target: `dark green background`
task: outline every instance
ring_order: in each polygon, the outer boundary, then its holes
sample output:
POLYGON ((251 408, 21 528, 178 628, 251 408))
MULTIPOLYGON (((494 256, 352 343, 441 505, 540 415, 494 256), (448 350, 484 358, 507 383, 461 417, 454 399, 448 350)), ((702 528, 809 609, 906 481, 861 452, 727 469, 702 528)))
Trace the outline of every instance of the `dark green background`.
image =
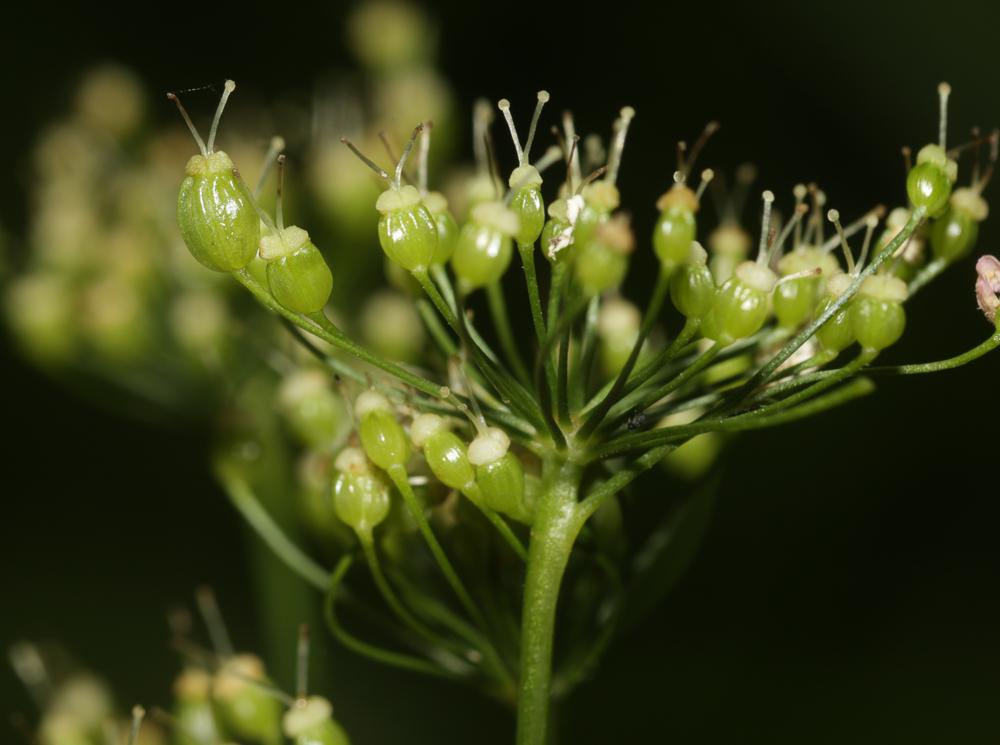
MULTIPOLYGON (((880 381, 880 394, 820 419, 742 438, 730 454, 720 506, 698 564, 651 619, 616 647, 600 676, 574 697, 563 730, 568 743, 994 743, 1000 738, 1000 509, 997 485, 997 356, 970 367, 930 378, 880 381)), ((704 162, 725 167, 749 158, 759 163, 763 185, 785 195, 795 181, 818 180, 844 216, 903 200, 900 146, 934 139, 937 81, 951 81, 954 141, 970 126, 1000 124, 998 10, 993 3, 754 4, 730 9, 713 3, 599 7, 496 2, 429 7, 441 26, 443 67, 464 103, 481 94, 527 102, 540 86, 551 90, 556 107, 573 106, 584 128, 603 130, 622 103, 637 107, 620 183, 641 235, 652 226, 654 199, 669 181, 675 139, 693 136, 709 117, 724 123, 704 162)), ((127 701, 163 702, 176 661, 165 645, 164 609, 204 581, 215 585, 242 646, 256 644, 240 527, 203 467, 204 434, 194 428, 155 429, 87 406, 18 361, 2 348, 3 457, 0 643, 20 637, 61 639, 88 664, 105 672, 127 701)), ((232 77, 264 102, 289 89, 307 91, 313 74, 347 58, 340 41, 347 5, 337 4, 156 4, 67 10, 24 6, 5 21, 4 150, 0 219, 15 235, 25 222, 26 152, 37 128, 62 109, 77 73, 93 62, 117 60, 135 67, 154 92, 232 77)), ((506 715, 466 691, 375 668, 340 653, 317 663, 336 666, 336 709, 359 743, 506 743, 512 738, 506 715)), ((972 259, 957 266, 911 305, 906 338, 888 355, 896 361, 934 359, 967 349, 989 333, 974 304, 972 259)), ((6 670, 0 672, 0 710, 28 710, 26 697, 6 670)), ((979 248, 996 251, 996 217, 984 225, 979 248)), ((648 257, 635 262, 633 296, 642 296, 648 257)), ((648 499, 656 499, 656 481, 647 480, 648 499)))

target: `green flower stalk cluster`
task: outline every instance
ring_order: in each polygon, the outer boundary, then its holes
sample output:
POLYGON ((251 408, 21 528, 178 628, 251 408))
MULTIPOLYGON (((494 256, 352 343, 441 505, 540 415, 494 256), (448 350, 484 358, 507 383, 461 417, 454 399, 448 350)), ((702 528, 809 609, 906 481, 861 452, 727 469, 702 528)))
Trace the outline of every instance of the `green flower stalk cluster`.
MULTIPOLYGON (((555 146, 566 172, 546 209, 544 172, 554 159, 531 163, 530 152, 550 94, 541 91, 523 147, 508 100, 499 101, 518 162, 504 185, 487 147, 490 117, 478 106, 474 130, 485 165, 464 195, 468 212, 458 221, 441 195, 428 189, 430 123, 417 124, 400 155, 385 169, 348 139, 342 141, 385 185, 375 203, 378 245, 408 283, 436 351, 419 367, 401 365, 352 340, 325 311, 332 290, 331 269, 302 228, 283 226, 280 187, 274 220, 262 209, 226 155, 212 150, 214 131, 193 157, 179 195, 178 217, 188 248, 207 267, 228 272, 266 307, 283 318, 320 365, 289 380, 281 400, 290 424, 305 444, 324 455, 326 466, 312 475, 311 519, 325 528, 324 551, 336 563, 332 572, 287 538, 258 506, 239 468, 220 460, 220 472, 235 503, 276 554, 325 594, 328 627, 345 646, 389 665, 474 683, 516 708, 518 745, 542 745, 547 741, 549 704, 588 673, 630 606, 629 589, 638 572, 624 551, 624 519, 618 498, 641 473, 661 461, 694 479, 710 467, 724 434, 769 427, 823 412, 874 390, 870 374, 927 372, 963 364, 1000 345, 1000 334, 952 360, 891 368, 870 367, 906 330, 905 305, 916 291, 974 247, 978 223, 988 215, 983 193, 996 156, 996 133, 972 146, 990 145, 990 167, 957 190, 959 152, 945 149, 948 87, 942 84, 939 141, 920 150, 905 183, 910 205, 893 212, 879 241, 873 239, 884 210, 877 207, 845 227, 817 185, 798 185, 782 222, 775 193, 764 190, 757 252, 734 214, 723 214, 705 249, 698 241, 702 199, 715 171, 704 169, 696 189, 689 185, 696 160, 718 125, 710 123, 690 151, 681 143, 674 181, 656 203, 660 213, 649 246, 660 267, 651 298, 642 310, 617 295, 637 243, 617 189, 628 131, 637 113, 626 106, 615 120, 607 149, 592 137, 582 149, 571 114, 564 117, 555 146), (359 592, 376 595, 400 648, 377 647, 348 629, 341 612, 358 613, 359 592), (534 332, 533 344, 514 332, 502 280, 511 268, 516 243, 534 332), (488 330, 472 315, 482 293, 492 322, 488 330), (563 654, 554 657, 554 637, 560 627, 570 626, 563 654), (356 561, 366 564, 371 585, 349 572, 356 561), (909 247, 929 237, 933 259, 909 247), (571 624, 556 623, 563 602, 571 624), (536 251, 550 268, 539 277, 536 251), (567 575, 575 590, 559 599, 567 575)), ((995 322, 1000 264, 986 256, 979 262, 976 295, 987 317, 995 322)))
MULTIPOLYGON (((263 357, 274 363, 270 350, 282 344, 295 365, 306 356, 283 342, 284 332, 225 283, 223 277, 202 271, 178 233, 176 210, 171 204, 176 188, 176 164, 190 155, 189 140, 175 128, 154 127, 145 90, 133 74, 119 67, 100 67, 83 75, 68 115, 44 131, 33 153, 32 206, 23 262, 16 254, 18 241, 3 241, 16 273, 4 290, 3 311, 13 337, 30 360, 89 396, 133 414, 215 419, 230 397, 233 370, 254 371, 263 357)), ((377 255, 358 256, 345 249, 373 228, 372 183, 350 163, 343 164, 344 148, 331 133, 351 132, 365 143, 392 136, 399 121, 409 121, 413 100, 437 122, 433 154, 443 159, 452 147, 451 92, 432 67, 436 44, 431 24, 415 8, 390 0, 362 4, 351 17, 347 31, 366 83, 364 97, 352 89, 321 87, 315 97, 316 135, 308 142, 307 169, 292 171, 291 194, 314 207, 312 237, 334 257, 351 255, 336 276, 339 303, 362 311, 350 314, 351 330, 382 355, 401 361, 417 361, 427 340, 417 310, 400 291, 365 294, 382 265, 377 255), (359 37, 378 25, 380 43, 359 37), (376 324, 371 319, 389 314, 392 318, 376 324)), ((227 129, 225 151, 241 166, 241 176, 259 195, 273 182, 275 158, 285 147, 284 139, 252 128, 227 129)), ((217 182, 228 155, 194 159, 189 167, 215 177, 201 179, 204 189, 217 182)), ((223 269, 239 262, 239 250, 257 252, 256 242, 237 247, 234 257, 221 257, 223 269)), ((277 264, 298 263, 315 254, 301 251, 277 264)), ((249 114, 248 121, 268 118, 249 114)))
POLYGON ((198 602, 214 647, 205 650, 189 637, 187 613, 177 613, 174 644, 182 656, 183 666, 172 685, 172 704, 167 708, 152 708, 149 713, 140 705, 133 708, 131 721, 119 716, 109 688, 100 680, 85 672, 63 673, 50 651, 27 642, 18 642, 10 648, 10 664, 34 698, 40 710, 39 722, 31 740, 42 745, 167 745, 224 745, 231 742, 252 745, 350 745, 346 733, 334 718, 332 705, 325 697, 308 694, 309 637, 307 627, 300 627, 296 661, 297 690, 294 697, 283 692, 270 680, 261 659, 255 654, 234 652, 212 593, 204 588, 198 592, 198 602))

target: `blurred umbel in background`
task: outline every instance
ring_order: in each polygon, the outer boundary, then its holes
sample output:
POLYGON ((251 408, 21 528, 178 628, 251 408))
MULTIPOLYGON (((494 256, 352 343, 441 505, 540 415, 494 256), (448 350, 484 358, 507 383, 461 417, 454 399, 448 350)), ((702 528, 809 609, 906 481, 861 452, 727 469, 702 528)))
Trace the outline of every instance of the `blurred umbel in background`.
MULTIPOLYGON (((901 144, 922 144, 936 113, 929 92, 942 78, 952 82, 952 136, 1000 122, 991 34, 998 11, 990 6, 949 6, 950 33, 926 28, 941 10, 913 6, 626 9, 574 14, 559 5, 514 12, 508 5, 425 7, 420 43, 401 60, 406 76, 380 55, 381 25, 364 28, 348 44, 350 6, 333 4, 239 13, 164 5, 155 22, 121 32, 125 17, 102 7, 30 20, 7 54, 33 63, 7 90, 6 142, 16 143, 14 168, 0 186, 0 218, 11 271, 59 269, 24 292, 75 328, 72 342, 42 334, 43 348, 4 347, 4 402, 11 428, 3 530, 5 603, 0 640, 51 639, 110 682, 122 703, 164 701, 179 663, 167 644, 166 612, 204 582, 215 587, 239 647, 261 650, 289 689, 294 638, 281 649, 266 642, 266 627, 289 622, 261 612, 245 568, 255 549, 203 464, 209 437, 202 422, 227 396, 212 354, 241 355, 241 340, 264 333, 242 324, 249 299, 219 291, 177 245, 173 197, 190 144, 161 93, 234 79, 241 83, 222 142, 241 164, 261 163, 273 133, 286 137, 290 159, 289 212, 324 236, 332 255, 367 256, 371 261, 338 262, 336 297, 349 309, 382 274, 382 256, 373 242, 375 185, 336 139, 347 133, 376 153, 382 127, 400 144, 416 120, 435 119, 435 162, 471 161, 469 110, 477 95, 528 102, 540 87, 552 92, 554 109, 572 108, 583 131, 602 131, 623 103, 637 108, 619 184, 639 236, 649 236, 656 214, 651 198, 669 184, 675 142, 717 118, 723 125, 704 164, 729 172, 746 159, 757 163, 760 185, 785 194, 798 181, 818 180, 844 215, 903 201, 901 144), (66 230, 84 242, 69 257, 56 253, 66 230), (219 318, 218 337, 206 337, 205 318, 219 318), (118 262, 121 245, 149 247, 118 262), (42 27, 48 53, 35 54, 42 27), (151 332, 134 335, 138 317, 151 332)), ((715 514, 697 562, 654 615, 612 649, 598 677, 572 697, 561 737, 577 742, 989 742, 996 734, 1000 660, 996 491, 989 477, 997 446, 989 427, 996 361, 990 358, 942 377, 891 381, 879 394, 823 419, 741 438, 726 456, 715 514)), ((324 689, 355 742, 508 742, 507 714, 471 692, 385 670, 329 646, 316 650, 313 666, 331 671, 324 689)), ((898 361, 938 359, 970 347, 985 334, 972 294, 973 262, 967 259, 908 308, 911 332, 886 357, 898 361)), ((654 258, 641 237, 626 286, 632 297, 648 296, 654 258)), ((31 711, 21 685, 4 670, 0 696, 10 710, 31 711)), ((417 332, 379 341, 403 359, 417 332)), ((979 237, 981 250, 995 253, 996 229, 987 221, 979 237)))

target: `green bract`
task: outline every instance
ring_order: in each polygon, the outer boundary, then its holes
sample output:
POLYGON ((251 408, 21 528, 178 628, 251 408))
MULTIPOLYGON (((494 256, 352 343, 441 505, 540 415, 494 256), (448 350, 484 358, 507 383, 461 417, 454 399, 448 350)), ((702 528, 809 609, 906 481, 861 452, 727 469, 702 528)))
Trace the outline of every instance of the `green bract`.
POLYGON ((393 413, 390 404, 382 395, 372 391, 366 391, 359 396, 355 403, 355 414, 359 422, 358 430, 363 448, 369 459, 381 468, 387 469, 395 465, 405 465, 410 456, 410 445, 409 440, 393 413))
POLYGON ((334 464, 337 474, 333 481, 332 494, 334 509, 339 519, 360 534, 367 534, 386 518, 390 509, 389 487, 383 476, 371 469, 364 452, 356 448, 345 448, 338 456, 334 464))
POLYGON ((518 234, 521 228, 518 215, 498 202, 486 202, 473 207, 469 222, 462 227, 451 259, 452 267, 464 290, 469 291, 498 281, 508 267, 512 256, 512 237, 518 234))
POLYGON ((276 300, 290 310, 305 314, 312 314, 321 311, 329 300, 333 282, 332 275, 321 253, 311 241, 306 231, 294 226, 290 226, 260 238, 260 256, 266 263, 266 273, 269 289, 276 300))
POLYGON ((905 328, 905 312, 903 306, 908 294, 906 283, 899 279, 888 275, 874 275, 865 280, 851 304, 850 316, 853 329, 858 341, 864 348, 879 351, 892 345, 899 339, 905 328))
POLYGON ((438 246, 438 227, 429 210, 422 204, 420 194, 414 186, 406 185, 399 188, 392 187, 384 191, 377 200, 376 207, 380 214, 378 229, 380 245, 388 257, 411 272, 426 268, 434 262, 438 246))
POLYGON ((186 168, 186 177, 182 183, 178 197, 177 218, 182 237, 191 254, 203 265, 215 271, 230 272, 246 267, 256 254, 259 238, 259 219, 245 188, 235 175, 233 163, 226 153, 220 151, 191 157, 186 168))

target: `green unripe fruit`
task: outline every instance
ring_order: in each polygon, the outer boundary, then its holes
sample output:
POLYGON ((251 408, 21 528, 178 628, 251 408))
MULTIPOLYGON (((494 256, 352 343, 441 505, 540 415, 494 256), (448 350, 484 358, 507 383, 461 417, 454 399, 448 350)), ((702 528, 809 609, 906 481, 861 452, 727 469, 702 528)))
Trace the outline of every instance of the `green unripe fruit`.
POLYGON ((332 707, 327 699, 317 696, 311 696, 306 699, 296 701, 285 714, 283 720, 283 728, 286 736, 296 745, 350 745, 350 741, 343 729, 332 718, 332 707))
POLYGON ((670 294, 673 304, 682 315, 689 319, 701 319, 708 313, 714 302, 716 291, 716 286, 714 278, 706 263, 707 254, 698 242, 693 242, 689 254, 689 260, 676 269, 670 278, 670 294))
POLYGON ((259 219, 245 188, 234 174, 232 161, 226 153, 221 151, 203 155, 192 156, 186 166, 186 176, 180 188, 177 207, 177 218, 183 240, 194 258, 209 269, 222 272, 231 272, 246 267, 256 254, 260 235, 259 219))
POLYGON ((376 203, 376 208, 380 214, 378 233, 381 247, 389 258, 411 272, 428 266, 434 261, 438 246, 438 227, 430 211, 422 204, 420 194, 414 186, 406 185, 398 189, 389 188, 380 195, 376 203))
POLYGON ((512 254, 512 237, 520 232, 520 221, 515 213, 498 202, 490 202, 477 205, 473 208, 469 222, 465 224, 460 232, 451 261, 454 270, 460 284, 466 292, 498 281, 509 266, 512 254))
POLYGON ((837 262, 832 255, 818 247, 800 246, 784 256, 778 263, 779 273, 785 277, 803 272, 819 270, 819 275, 811 277, 802 277, 782 282, 776 286, 773 299, 773 310, 780 325, 786 328, 795 328, 811 318, 820 297, 823 284, 823 277, 835 274, 839 269, 837 262))
POLYGON ((181 672, 175 680, 173 688, 175 701, 174 714, 178 723, 176 745, 200 745, 204 743, 221 741, 221 734, 217 726, 211 702, 212 676, 206 671, 195 668, 188 668, 181 672))
POLYGON ((933 223, 930 233, 931 247, 936 258, 948 261, 954 261, 967 255, 978 239, 979 223, 988 217, 988 205, 976 189, 962 188, 954 191, 949 201, 949 206, 941 217, 933 223))
POLYGON ((410 445, 409 440, 394 415, 387 399, 374 391, 366 391, 359 396, 355 403, 355 414, 359 421, 358 428, 362 446, 369 459, 381 468, 387 470, 394 465, 405 465, 410 456, 410 445))
POLYGON ((677 183, 657 201, 657 206, 661 212, 654 229, 653 244, 656 255, 664 264, 678 264, 687 260, 691 245, 695 238, 697 228, 695 214, 698 208, 698 203, 693 192, 683 184, 677 183))
MULTIPOLYGON (((856 341, 854 330, 850 314, 850 303, 842 307, 825 323, 817 330, 816 337, 825 349, 838 353, 850 346, 856 341)), ((854 279, 850 274, 840 273, 833 276, 828 280, 826 294, 818 303, 815 313, 817 317, 823 314, 827 308, 844 292, 854 279)))
POLYGON ((931 247, 935 257, 947 261, 954 261, 967 255, 977 240, 979 224, 970 214, 949 208, 944 214, 931 225, 930 236, 931 247))
POLYGON ((591 241, 581 247, 577 254, 574 270, 575 276, 582 292, 588 296, 598 295, 620 285, 624 278, 628 267, 628 260, 626 255, 613 251, 603 244, 591 241))
POLYGON ((340 520, 360 534, 368 534, 389 515, 390 503, 390 493, 388 484, 382 475, 372 470, 363 452, 356 448, 349 447, 341 451, 334 463, 337 474, 333 481, 332 492, 334 510, 340 520))
POLYGON ((520 219, 520 229, 514 237, 519 244, 533 245, 541 234, 545 221, 545 208, 540 189, 542 181, 540 174, 534 166, 527 165, 516 168, 509 179, 510 188, 514 191, 509 207, 520 219))
POLYGON ((332 275, 321 253, 311 241, 307 232, 295 226, 289 226, 274 234, 263 236, 260 240, 260 256, 266 263, 266 274, 269 288, 273 297, 284 307, 297 313, 312 314, 321 311, 329 300, 333 283, 332 275))
MULTIPOLYGON (((360 317, 360 328, 362 337, 368 347, 379 355, 404 362, 412 362, 418 359, 425 341, 425 330, 417 310, 412 300, 399 293, 388 291, 379 291, 370 296, 362 309, 360 317)), ((407 273, 407 277, 413 277, 407 273)))
POLYGON ((544 256, 551 261, 565 255, 565 249, 573 246, 572 242, 554 255, 550 254, 550 247, 554 239, 568 229, 570 226, 569 222, 556 218, 550 218, 545 223, 540 236, 540 243, 544 256))
POLYGON ((778 279, 771 270, 754 262, 744 262, 735 271, 733 276, 718 290, 710 312, 706 315, 701 328, 704 336, 726 344, 752 335, 762 327, 769 313, 769 298, 778 279))
POLYGON ((411 437, 416 447, 422 449, 427 464, 437 479, 449 488, 463 490, 475 481, 475 474, 472 466, 468 459, 466 445, 458 436, 446 429, 444 420, 435 414, 420 414, 414 420, 410 429, 411 437))
POLYGON ((430 192, 423 197, 423 204, 429 211, 435 223, 438 235, 438 240, 431 264, 444 264, 449 260, 453 252, 459 231, 458 225, 448 208, 447 199, 439 192, 430 192))
POLYGON ((598 316, 597 327, 599 357, 603 374, 607 377, 612 377, 620 371, 627 360, 638 337, 641 315, 635 305, 619 297, 610 297, 602 302, 598 316))
POLYGON ((862 285, 852 303, 850 314, 853 330, 860 344, 866 349, 880 351, 894 344, 901 336, 905 328, 905 312, 903 305, 908 293, 906 283, 899 279, 888 275, 875 275, 867 278, 862 285))
POLYGON ((329 452, 322 450, 310 450, 303 454, 296 463, 295 474, 295 502, 297 517, 311 538, 324 547, 343 547, 350 546, 353 540, 353 534, 337 516, 331 498, 331 485, 334 479, 334 458, 329 452))
POLYGON ((279 410, 298 439, 307 447, 320 449, 329 447, 340 435, 349 421, 342 399, 331 389, 329 375, 317 369, 304 369, 295 371, 283 379, 278 392, 279 410))
POLYGON ((517 457, 509 451, 510 440, 502 430, 491 427, 474 439, 468 449, 468 461, 475 467, 476 479, 482 501, 486 506, 499 512, 515 517, 520 517, 525 513, 524 498, 524 485, 525 481, 523 469, 517 457))
POLYGON ((212 691, 219 722, 227 734, 235 739, 245 740, 262 745, 278 745, 282 742, 281 723, 281 704, 272 694, 249 681, 267 682, 262 661, 254 655, 240 654, 226 660, 216 674, 212 691))
POLYGON ((906 185, 908 197, 914 207, 923 207, 929 216, 934 216, 940 213, 947 204, 951 191, 951 183, 945 170, 933 162, 925 162, 917 165, 908 173, 906 185))
POLYGON ((589 240, 580 242, 574 265, 575 276, 584 294, 590 296, 597 295, 619 286, 624 278, 628 265, 627 257, 634 248, 634 237, 627 216, 617 215, 598 224, 589 240))

